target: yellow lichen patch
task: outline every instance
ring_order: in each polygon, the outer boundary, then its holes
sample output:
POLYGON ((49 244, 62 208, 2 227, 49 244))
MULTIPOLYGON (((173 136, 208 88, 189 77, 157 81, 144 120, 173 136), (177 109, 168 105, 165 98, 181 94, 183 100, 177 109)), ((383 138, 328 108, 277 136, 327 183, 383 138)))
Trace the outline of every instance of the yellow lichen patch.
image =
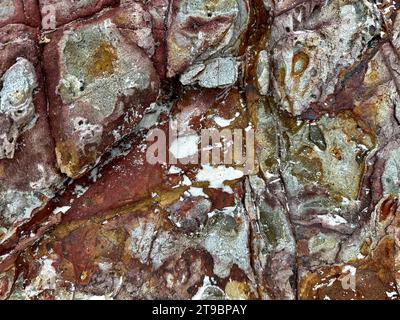
POLYGON ((371 130, 368 128, 363 120, 358 118, 354 113, 346 111, 338 116, 342 124, 339 125, 343 130, 345 134, 349 137, 347 142, 356 141, 361 144, 365 145, 370 149, 374 148, 375 144, 377 143, 377 139, 376 135, 375 130, 371 130))
POLYGON ((204 9, 207 10, 209 14, 212 13, 220 11, 223 8, 230 8, 236 5, 235 0, 205 0, 204 3, 204 9))
POLYGON ((0 164, 0 178, 4 178, 5 176, 5 171, 4 166, 0 164))
POLYGON ((233 300, 245 300, 249 299, 249 289, 248 284, 242 282, 234 281, 230 281, 226 284, 225 291, 225 292, 228 297, 233 300))
POLYGON ((297 76, 301 76, 308 67, 309 65, 309 58, 307 54, 303 52, 298 52, 293 56, 292 63, 292 76, 299 77, 297 76))
POLYGON ((101 42, 95 51, 87 68, 88 68, 87 72, 90 77, 95 78, 103 76, 113 74, 115 67, 115 63, 118 59, 117 50, 110 44, 106 42, 101 42))
POLYGON ((309 273, 301 280, 299 293, 301 299, 305 300, 314 299, 349 300, 347 299, 367 300, 371 299, 376 300, 391 299, 398 296, 395 286, 395 275, 396 271, 394 262, 395 250, 394 240, 390 237, 385 237, 371 254, 366 259, 355 261, 346 265, 340 265, 325 267, 309 273))
POLYGON ((58 268, 59 269, 63 279, 67 281, 74 282, 76 277, 75 276, 74 266, 71 262, 66 259, 62 259, 58 268))
POLYGON ((204 3, 204 5, 206 9, 207 10, 211 11, 211 12, 215 10, 217 6, 216 2, 213 0, 206 0, 204 3))

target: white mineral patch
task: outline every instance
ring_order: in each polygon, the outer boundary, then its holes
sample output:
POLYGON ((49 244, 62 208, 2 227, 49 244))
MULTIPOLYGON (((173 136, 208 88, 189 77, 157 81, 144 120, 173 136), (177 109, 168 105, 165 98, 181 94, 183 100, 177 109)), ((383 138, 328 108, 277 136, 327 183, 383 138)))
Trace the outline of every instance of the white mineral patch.
POLYGON ((182 173, 182 170, 179 168, 175 166, 171 166, 168 172, 169 175, 173 175, 182 173))
POLYGON ((96 124, 92 124, 86 119, 81 117, 77 117, 77 118, 72 119, 72 124, 75 131, 79 134, 81 143, 80 146, 83 149, 86 145, 91 144, 98 144, 101 142, 103 131, 103 127, 100 125, 96 124))
POLYGON ((104 119, 113 114, 117 107, 118 97, 122 94, 129 96, 133 95, 137 91, 145 90, 152 86, 148 67, 151 61, 143 61, 139 64, 140 55, 138 51, 131 50, 127 50, 125 46, 120 45, 121 39, 121 35, 117 27, 112 23, 111 19, 106 19, 103 24, 89 25, 78 30, 70 30, 65 32, 59 44, 59 49, 62 54, 62 66, 60 80, 57 88, 57 92, 60 96, 65 104, 78 106, 87 105, 91 105, 99 120, 104 119), (97 44, 102 42, 109 44, 111 49, 115 54, 115 61, 112 61, 113 67, 112 72, 106 73, 98 77, 92 77, 84 70, 90 70, 91 59, 86 58, 94 55, 97 49, 97 44))
POLYGON ((209 182, 209 187, 215 189, 226 189, 225 182, 228 181, 233 181, 241 178, 244 176, 243 172, 232 167, 220 166, 215 167, 208 165, 203 165, 201 170, 197 173, 196 180, 199 182, 209 182))
POLYGON ((191 180, 185 175, 184 174, 183 179, 181 184, 184 186, 191 186, 193 184, 191 180))
POLYGON ((74 189, 74 193, 78 199, 79 198, 81 197, 88 191, 89 187, 87 186, 76 185, 74 189))
POLYGON ((192 298, 192 300, 200 301, 201 300, 207 300, 209 297, 207 293, 208 290, 214 290, 218 292, 219 292, 224 298, 225 294, 219 287, 213 285, 210 278, 207 276, 206 275, 203 281, 203 285, 199 288, 197 292, 192 298))
POLYGON ((151 244, 155 236, 156 228, 154 224, 150 223, 142 223, 130 232, 130 238, 132 254, 142 262, 140 263, 147 263, 151 248, 151 244))
POLYGON ((247 219, 238 207, 238 214, 242 220, 241 224, 237 226, 239 228, 234 232, 234 236, 231 232, 228 234, 217 227, 210 230, 203 244, 206 250, 213 256, 214 264, 214 273, 221 278, 225 278, 229 276, 231 267, 235 264, 241 269, 249 273, 251 269, 249 258, 248 237, 248 223, 247 219))
POLYGON ((398 293, 394 291, 395 292, 386 292, 387 297, 392 299, 393 298, 397 297, 398 295, 398 293))
POLYGON ((43 204, 39 197, 32 192, 23 192, 9 189, 6 192, 0 193, 0 212, 2 216, 3 221, 8 225, 12 225, 17 222, 21 222, 25 220, 30 218, 34 210, 40 208, 43 204))

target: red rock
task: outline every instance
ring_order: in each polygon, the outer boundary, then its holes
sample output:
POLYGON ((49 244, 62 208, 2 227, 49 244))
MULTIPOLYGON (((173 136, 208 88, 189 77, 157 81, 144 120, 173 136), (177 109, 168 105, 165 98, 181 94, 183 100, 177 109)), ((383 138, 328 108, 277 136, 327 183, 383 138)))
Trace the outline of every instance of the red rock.
POLYGON ((56 26, 61 26, 69 22, 82 18, 89 17, 105 8, 118 5, 121 0, 94 0, 82 1, 60 0, 39 0, 39 3, 42 14, 52 14, 54 9, 56 26))

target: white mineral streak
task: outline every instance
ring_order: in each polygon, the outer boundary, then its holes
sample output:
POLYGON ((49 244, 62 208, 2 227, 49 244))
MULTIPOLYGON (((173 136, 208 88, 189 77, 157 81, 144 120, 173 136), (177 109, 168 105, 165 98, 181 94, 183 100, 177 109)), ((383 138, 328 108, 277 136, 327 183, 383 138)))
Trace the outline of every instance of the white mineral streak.
POLYGON ((168 172, 169 175, 173 175, 183 173, 182 169, 179 168, 175 166, 171 166, 168 172))
POLYGON ((33 103, 33 92, 37 87, 37 81, 35 69, 31 62, 23 58, 18 58, 16 63, 12 67, 6 71, 1 80, 3 85, 0 94, 0 159, 12 159, 14 156, 17 140, 22 133, 31 128, 35 124, 37 117, 35 111, 35 107, 33 103))
POLYGON ((332 227, 340 226, 341 225, 349 223, 342 217, 338 215, 332 214, 328 214, 326 215, 318 215, 317 217, 321 222, 324 226, 325 225, 332 227))
POLYGON ((207 194, 205 194, 203 188, 200 188, 192 187, 187 191, 189 195, 189 196, 196 197, 201 197, 208 198, 207 194))

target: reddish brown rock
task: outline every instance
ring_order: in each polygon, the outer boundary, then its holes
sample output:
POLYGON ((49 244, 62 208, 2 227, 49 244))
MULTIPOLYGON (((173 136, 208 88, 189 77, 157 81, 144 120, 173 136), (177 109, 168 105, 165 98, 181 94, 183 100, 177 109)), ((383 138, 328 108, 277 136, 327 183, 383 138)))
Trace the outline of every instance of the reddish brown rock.
POLYGON ((105 8, 118 5, 121 0, 88 0, 84 1, 56 0, 39 0, 40 9, 44 18, 45 18, 46 14, 55 14, 55 17, 49 17, 49 20, 54 19, 55 25, 56 27, 61 26, 69 22, 82 18, 89 17, 105 8))
POLYGON ((8 24, 24 24, 28 26, 35 27, 39 27, 40 23, 40 14, 38 6, 37 1, 33 0, 3 0, 0 4, 0 27, 4 26, 8 24))
POLYGON ((44 49, 44 58, 50 62, 45 65, 50 105, 50 118, 56 145, 57 158, 61 170, 69 176, 75 178, 80 176, 97 163, 101 155, 124 136, 132 131, 141 119, 144 111, 158 96, 159 80, 152 63, 147 54, 152 54, 152 36, 147 31, 146 23, 150 23, 150 17, 138 2, 126 1, 124 5, 93 19, 71 24, 48 35, 50 42, 44 49))
MULTIPOLYGON (((24 254, 24 268, 30 271, 22 276, 25 280, 24 293, 27 298, 68 298, 69 282, 77 286, 76 298, 84 298, 93 295, 103 296, 107 298, 136 299, 150 298, 167 299, 214 298, 212 299, 258 297, 252 273, 248 243, 249 221, 239 200, 243 195, 242 174, 238 177, 227 175, 221 185, 213 185, 211 178, 198 175, 205 168, 198 164, 149 164, 146 159, 147 151, 154 141, 147 141, 144 136, 133 144, 128 154, 123 154, 98 170, 94 170, 88 179, 80 179, 70 186, 60 199, 55 201, 46 209, 48 213, 64 213, 61 222, 46 240, 40 241, 38 251, 31 256, 24 254)), ((221 91, 211 90, 207 91, 190 91, 179 100, 172 113, 182 128, 191 128, 193 133, 215 126, 216 117, 231 117, 240 106, 238 91, 234 90, 226 95, 227 106, 221 104, 221 91)), ((156 127, 169 137, 169 122, 156 127)), ((246 119, 237 119, 232 126, 238 128, 247 123, 246 119)), ((227 174, 220 168, 217 172, 222 175, 227 174)))

